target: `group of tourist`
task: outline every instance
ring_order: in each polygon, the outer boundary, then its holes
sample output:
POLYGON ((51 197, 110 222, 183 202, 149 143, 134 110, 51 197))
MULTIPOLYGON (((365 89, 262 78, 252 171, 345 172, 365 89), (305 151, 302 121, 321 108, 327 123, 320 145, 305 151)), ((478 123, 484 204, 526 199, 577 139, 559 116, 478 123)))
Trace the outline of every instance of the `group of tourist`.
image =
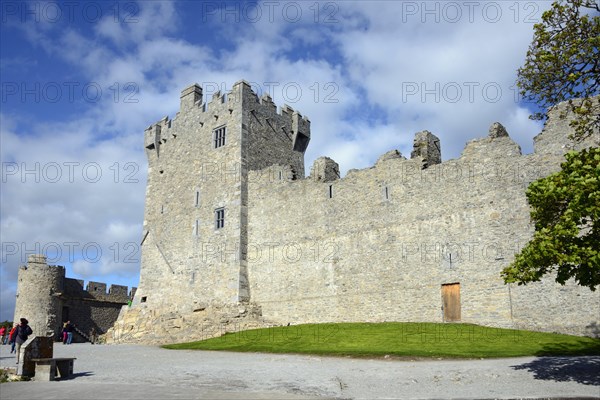
MULTIPOLYGON (((20 318, 20 324, 15 324, 10 330, 10 332, 6 326, 0 326, 0 344, 5 345, 7 344, 12 345, 10 353, 16 352, 17 358, 17 365, 19 362, 21 345, 24 343, 33 332, 26 318, 20 318)), ((63 344, 71 344, 73 339, 73 333, 75 326, 70 321, 68 321, 63 324, 62 337, 63 344)), ((93 345, 97 339, 97 334, 95 328, 92 328, 90 335, 90 340, 93 345)))
POLYGON ((0 343, 3 345, 9 344, 12 345, 10 353, 16 352, 17 360, 17 365, 19 362, 21 345, 28 339, 29 335, 33 333, 31 328, 28 324, 28 320, 24 318, 20 318, 20 324, 15 324, 9 332, 6 326, 0 327, 0 343))
POLYGON ((62 332, 62 339, 63 345, 65 344, 69 345, 72 343, 74 326, 71 322, 72 321, 66 321, 68 322, 64 322, 62 332))

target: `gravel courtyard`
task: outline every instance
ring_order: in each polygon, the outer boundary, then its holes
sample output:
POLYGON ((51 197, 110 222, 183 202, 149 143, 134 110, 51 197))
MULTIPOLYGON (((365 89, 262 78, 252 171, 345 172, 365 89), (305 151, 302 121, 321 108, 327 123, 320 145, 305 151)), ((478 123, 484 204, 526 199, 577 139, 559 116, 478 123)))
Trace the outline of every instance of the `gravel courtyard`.
MULTIPOLYGON (((490 360, 461 360, 411 361, 384 359, 375 360, 292 355, 165 350, 157 347, 134 345, 103 345, 75 344, 68 346, 55 344, 54 357, 76 357, 74 378, 60 382, 13 382, 0 385, 1 399, 190 399, 291 399, 336 398, 367 399, 384 398, 388 399, 513 398, 600 398, 600 357, 565 358, 561 357, 496 359, 490 360)), ((7 346, 0 346, 0 367, 14 367, 16 359, 7 346)))

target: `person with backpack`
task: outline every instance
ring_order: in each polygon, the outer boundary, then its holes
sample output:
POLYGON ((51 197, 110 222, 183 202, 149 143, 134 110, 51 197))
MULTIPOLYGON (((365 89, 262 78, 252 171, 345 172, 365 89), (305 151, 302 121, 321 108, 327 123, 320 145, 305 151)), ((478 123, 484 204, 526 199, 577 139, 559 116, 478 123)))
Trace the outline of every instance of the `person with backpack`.
POLYGON ((21 322, 17 329, 15 333, 16 351, 17 360, 16 363, 18 364, 20 360, 20 349, 22 344, 27 341, 28 337, 33 333, 31 329, 28 324, 28 320, 24 318, 21 318, 20 321, 21 322))

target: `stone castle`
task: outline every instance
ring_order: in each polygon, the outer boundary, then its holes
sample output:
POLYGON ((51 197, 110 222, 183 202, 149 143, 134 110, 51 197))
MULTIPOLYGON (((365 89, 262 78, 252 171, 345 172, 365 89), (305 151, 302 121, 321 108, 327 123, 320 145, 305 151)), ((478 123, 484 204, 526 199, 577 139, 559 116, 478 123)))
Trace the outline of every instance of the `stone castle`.
MULTIPOLYGON (((215 93, 210 101, 202 102, 202 88, 196 84, 182 90, 180 110, 172 120, 166 117, 145 130, 145 147, 149 165, 142 244, 140 282, 131 307, 122 307, 114 327, 105 335, 108 342, 164 343, 203 339, 242 329, 301 323, 366 321, 463 322, 499 327, 552 331, 580 335, 598 335, 600 295, 570 282, 562 287, 550 276, 538 283, 521 286, 503 283, 499 273, 531 238, 534 231, 525 194, 528 183, 557 171, 571 145, 569 120, 557 117, 567 109, 563 104, 551 110, 543 132, 535 137, 534 153, 525 155, 500 124, 493 124, 487 137, 470 141, 459 158, 441 162, 440 140, 427 130, 416 134, 410 160, 393 150, 385 154, 371 168, 352 170, 342 179, 336 162, 326 157, 318 158, 305 178, 304 155, 311 137, 309 120, 288 106, 278 109, 267 93, 259 98, 245 81, 238 81, 228 94, 215 93)), ((599 145, 598 134, 576 147, 599 145)))
MULTIPOLYGON (((202 88, 196 84, 182 90, 180 110, 172 121, 167 116, 145 130, 145 146, 149 164, 143 237, 140 283, 131 308, 124 307, 107 340, 113 341, 162 343, 205 338, 252 327, 321 322, 366 321, 459 321, 491 326, 590 335, 597 334, 600 307, 599 294, 571 283, 561 287, 549 276, 541 282, 524 286, 503 283, 499 272, 530 239, 534 230, 525 193, 528 183, 559 170, 569 146, 569 120, 557 117, 567 106, 559 105, 551 111, 543 132, 535 138, 535 152, 526 156, 499 123, 492 124, 488 137, 468 142, 460 158, 441 162, 440 140, 428 131, 417 133, 410 160, 394 150, 384 154, 371 169, 352 170, 341 179, 337 163, 326 157, 317 159, 305 179, 304 154, 311 137, 309 120, 286 105, 279 110, 267 94, 259 98, 245 81, 238 81, 228 94, 215 93, 210 102, 202 102, 202 88)), ((597 134, 579 147, 599 144, 597 134)))
POLYGON ((136 288, 128 292, 128 287, 119 285, 111 285, 107 293, 107 285, 103 283, 90 281, 84 290, 84 281, 65 277, 65 267, 60 266, 48 265, 44 255, 29 255, 27 265, 19 268, 14 321, 18 322, 21 317, 26 317, 35 335, 59 337, 64 322, 71 320, 75 325, 74 341, 84 341, 89 340, 89 334, 93 327, 98 334, 104 333, 113 326, 123 305, 125 305, 133 298, 136 288))

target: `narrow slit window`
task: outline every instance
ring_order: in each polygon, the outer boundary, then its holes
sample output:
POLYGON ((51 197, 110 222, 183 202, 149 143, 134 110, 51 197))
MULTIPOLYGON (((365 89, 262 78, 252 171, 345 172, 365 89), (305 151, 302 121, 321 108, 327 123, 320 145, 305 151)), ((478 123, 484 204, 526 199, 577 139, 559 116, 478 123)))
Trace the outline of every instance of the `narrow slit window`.
POLYGON ((195 207, 199 207, 200 203, 200 193, 201 192, 197 191, 195 193, 195 207))
POLYGON ((385 200, 389 200, 389 190, 388 186, 385 186, 384 190, 385 200))
POLYGON ((220 126, 222 127, 217 128, 213 131, 214 133, 214 148, 218 148, 224 146, 226 142, 226 126, 220 126))
POLYGON ((199 236, 199 229, 200 223, 199 219, 197 219, 195 220, 194 229, 194 234, 195 236, 199 236))
POLYGON ((332 198, 333 196, 333 185, 329 185, 329 198, 332 198))
POLYGON ((215 210, 215 227, 216 229, 220 229, 224 227, 224 218, 225 220, 224 208, 219 208, 215 210))

